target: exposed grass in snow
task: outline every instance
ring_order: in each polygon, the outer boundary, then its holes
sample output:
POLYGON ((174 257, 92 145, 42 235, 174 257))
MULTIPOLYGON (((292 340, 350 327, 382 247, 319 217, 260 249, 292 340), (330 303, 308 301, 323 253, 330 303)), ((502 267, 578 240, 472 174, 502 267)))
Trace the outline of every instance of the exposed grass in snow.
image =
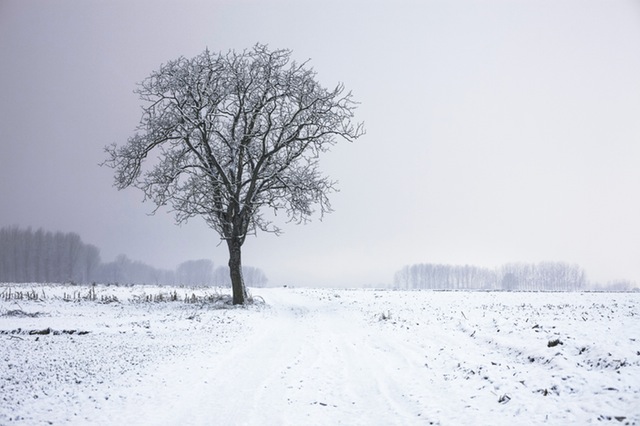
POLYGON ((255 289, 258 303, 249 309, 230 307, 222 290, 149 287, 85 287, 35 286, 10 291, 37 294, 37 298, 0 297, 0 424, 368 424, 640 424, 640 293, 525 293, 398 291, 305 289, 255 289))

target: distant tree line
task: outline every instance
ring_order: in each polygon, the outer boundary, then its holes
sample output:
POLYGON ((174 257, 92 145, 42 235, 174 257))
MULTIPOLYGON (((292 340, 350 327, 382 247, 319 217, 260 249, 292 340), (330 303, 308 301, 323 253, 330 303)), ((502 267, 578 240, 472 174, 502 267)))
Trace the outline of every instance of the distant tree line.
MULTIPOLYGON (((0 228, 0 282, 17 283, 37 282, 42 283, 75 283, 79 284, 98 283, 177 285, 200 286, 214 285, 219 286, 230 286, 228 266, 221 266, 214 269, 214 262, 208 259, 192 260, 181 263, 175 270, 159 269, 138 261, 134 261, 121 253, 114 261, 102 263, 99 249, 93 245, 83 243, 79 235, 75 233, 51 232, 40 229, 34 231, 30 228, 24 229, 15 226, 0 228)), ((264 287, 268 280, 263 271, 257 268, 245 266, 242 271, 247 285, 257 287, 264 287)))
POLYGON ((512 263, 505 265, 500 269, 499 276, 500 288, 507 290, 526 290, 533 291, 537 290, 558 291, 573 291, 586 289, 587 285, 586 273, 580 266, 561 262, 542 262, 537 264, 517 263, 512 263))
POLYGON ((17 227, 0 228, 0 281, 7 282, 88 282, 97 275, 100 264, 100 255, 97 247, 82 242, 80 236, 74 233, 50 232, 39 229, 35 232, 30 228, 24 230, 17 227))
POLYGON ((405 266, 394 275, 394 287, 401 289, 490 289, 542 291, 572 291, 585 289, 587 285, 586 274, 580 266, 561 262, 542 262, 537 264, 519 263, 510 263, 496 269, 485 268, 467 265, 418 264, 405 266))
POLYGON ((640 291, 636 284, 629 280, 622 279, 610 281, 606 283, 595 283, 590 285, 591 289, 595 291, 619 291, 623 292, 632 291, 640 291))
POLYGON ((403 267, 400 271, 396 272, 394 276, 394 287, 402 289, 475 289, 494 288, 496 280, 496 272, 489 269, 466 265, 462 266, 437 264, 416 264, 403 267))

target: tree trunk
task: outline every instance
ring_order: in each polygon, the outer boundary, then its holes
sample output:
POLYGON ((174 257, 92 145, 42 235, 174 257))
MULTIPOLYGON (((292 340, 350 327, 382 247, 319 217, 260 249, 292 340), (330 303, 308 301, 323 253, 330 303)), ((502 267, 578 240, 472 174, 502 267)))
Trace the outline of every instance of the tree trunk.
POLYGON ((233 297, 233 305, 244 304, 247 302, 247 293, 242 274, 241 249, 241 243, 238 239, 232 238, 228 240, 227 239, 229 251, 229 266, 233 297))

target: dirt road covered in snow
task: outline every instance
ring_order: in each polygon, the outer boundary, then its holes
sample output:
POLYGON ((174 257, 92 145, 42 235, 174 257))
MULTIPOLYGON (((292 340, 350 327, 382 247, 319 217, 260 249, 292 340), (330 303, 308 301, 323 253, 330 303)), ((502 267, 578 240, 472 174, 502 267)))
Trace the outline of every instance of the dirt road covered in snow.
POLYGON ((64 336, 3 335, 1 354, 13 367, 1 367, 3 391, 16 392, 1 404, 0 423, 17 424, 77 423, 112 424, 386 424, 582 424, 587 423, 638 424, 640 420, 640 294, 489 293, 475 292, 419 292, 295 289, 282 288, 254 290, 266 301, 266 306, 243 309, 186 308, 175 303, 62 304, 54 300, 22 307, 26 311, 41 311, 47 315, 24 318, 6 315, 8 304, 0 305, 0 330, 52 326, 63 316, 72 324, 83 323, 89 334, 64 336), (79 379, 59 378, 67 366, 91 371, 79 379))
MULTIPOLYGON (((425 364, 424 356, 396 340, 392 335, 383 338, 370 324, 379 318, 343 304, 330 293, 319 292, 317 296, 293 291, 265 291, 269 307, 257 315, 263 317, 253 323, 227 347, 215 349, 190 362, 190 372, 176 378, 178 383, 167 384, 167 388, 189 389, 189 399, 178 401, 158 401, 147 405, 148 415, 165 424, 177 424, 189 418, 195 424, 205 424, 215 417, 223 424, 297 424, 324 423, 393 424, 420 420, 420 416, 426 414, 418 395, 411 394, 419 387, 423 387, 428 374, 417 374, 415 366, 425 364)), ((135 410, 134 417, 125 420, 134 420, 140 411, 135 410)))

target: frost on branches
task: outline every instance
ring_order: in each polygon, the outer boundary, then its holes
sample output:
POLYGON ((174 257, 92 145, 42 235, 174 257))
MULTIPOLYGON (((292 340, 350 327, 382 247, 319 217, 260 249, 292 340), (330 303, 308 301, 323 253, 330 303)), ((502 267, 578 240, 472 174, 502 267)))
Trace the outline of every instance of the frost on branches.
POLYGON ((316 82, 316 73, 304 63, 299 64, 292 60, 290 50, 270 50, 263 44, 242 52, 212 53, 208 50, 191 59, 180 58, 164 65, 140 83, 137 93, 146 104, 137 133, 121 146, 113 145, 106 147, 108 157, 104 164, 115 169, 115 185, 119 190, 131 186, 139 188, 158 207, 169 206, 175 214, 177 224, 199 215, 226 241, 230 254, 229 263, 234 305, 246 303, 246 291, 241 272, 241 248, 247 235, 259 230, 278 234, 281 230, 262 215, 263 208, 286 212, 291 221, 300 223, 308 220, 317 207, 321 215, 332 210, 327 197, 336 184, 318 170, 319 155, 340 140, 354 141, 365 132, 362 123, 352 123, 356 103, 341 83, 329 91, 316 82))

